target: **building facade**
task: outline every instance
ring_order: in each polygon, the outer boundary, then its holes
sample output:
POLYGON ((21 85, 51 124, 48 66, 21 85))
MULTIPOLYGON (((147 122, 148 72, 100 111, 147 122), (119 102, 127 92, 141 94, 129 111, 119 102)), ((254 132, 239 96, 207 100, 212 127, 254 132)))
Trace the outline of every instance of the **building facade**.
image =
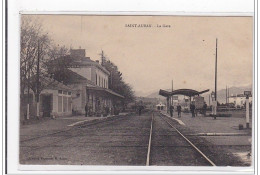
MULTIPOLYGON (((40 117, 53 117, 68 116, 72 114, 72 93, 71 88, 53 79, 46 77, 40 77, 40 81, 44 87, 39 96, 39 107, 40 117)), ((29 95, 28 93, 28 89, 26 88, 24 92, 25 96, 24 100, 21 101, 22 105, 20 106, 23 106, 21 110, 22 112, 22 116, 23 114, 25 119, 26 118, 27 108, 28 103, 29 105, 29 112, 30 116, 35 116, 37 115, 36 108, 37 108, 36 95, 32 89, 29 89, 29 95), (29 96, 29 101, 28 99, 29 96)))
MULTIPOLYGON (((229 103, 233 103, 236 108, 241 108, 245 107, 246 100, 246 96, 243 94, 239 94, 235 95, 232 95, 229 97, 228 98, 229 103)), ((253 95, 249 96, 249 103, 251 106, 252 102, 252 96, 253 95)))
POLYGON ((72 62, 67 68, 67 73, 69 78, 66 83, 73 90, 72 97, 72 109, 75 114, 85 114, 86 112, 90 115, 100 116, 104 115, 108 115, 108 113, 113 114, 119 109, 120 100, 124 98, 123 96, 109 89, 109 78, 110 72, 105 69, 98 61, 92 61, 89 57, 85 57, 85 49, 72 49, 69 58, 72 62))

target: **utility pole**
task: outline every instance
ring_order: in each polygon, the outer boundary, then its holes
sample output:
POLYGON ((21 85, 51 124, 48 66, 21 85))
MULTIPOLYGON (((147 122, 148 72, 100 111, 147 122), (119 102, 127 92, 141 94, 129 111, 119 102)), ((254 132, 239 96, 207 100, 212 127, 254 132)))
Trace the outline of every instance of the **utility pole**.
MULTIPOLYGON (((173 96, 171 96, 171 105, 173 105, 173 96)), ((173 91, 173 79, 172 81, 172 93, 173 91)))
POLYGON ((172 93, 173 91, 173 79, 172 81, 172 93))
POLYGON ((217 111, 217 41, 218 41, 216 37, 216 47, 215 62, 215 99, 214 104, 212 101, 214 108, 213 107, 214 111, 213 109, 214 112, 214 119, 216 119, 217 111))
POLYGON ((38 119, 40 115, 39 114, 39 94, 40 96, 39 91, 39 69, 40 55, 40 48, 39 44, 40 44, 38 39, 38 51, 37 66, 37 75, 36 90, 36 95, 37 109, 37 117, 38 119))
POLYGON ((217 44, 218 40, 216 37, 216 49, 215 62, 215 99, 217 102, 217 44))
POLYGON ((229 86, 228 89, 228 104, 229 102, 229 95, 230 97, 229 92, 229 86))
POLYGON ((227 84, 226 86, 226 105, 227 103, 227 84))
POLYGON ((100 54, 99 54, 101 57, 101 64, 103 67, 105 59, 104 52, 102 49, 100 54))

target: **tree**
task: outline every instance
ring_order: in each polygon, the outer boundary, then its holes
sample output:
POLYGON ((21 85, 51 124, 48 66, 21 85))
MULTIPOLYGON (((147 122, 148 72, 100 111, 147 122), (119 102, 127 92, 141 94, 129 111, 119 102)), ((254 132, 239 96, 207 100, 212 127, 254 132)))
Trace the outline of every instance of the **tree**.
POLYGON ((125 105, 135 100, 134 92, 132 88, 129 84, 125 83, 122 77, 122 73, 118 70, 118 68, 114 63, 109 60, 104 56, 104 52, 102 51, 100 55, 101 55, 101 65, 105 67, 110 73, 109 80, 109 88, 114 91, 124 96, 125 97, 123 101, 124 105, 125 105))
POLYGON ((34 17, 24 15, 21 19, 21 25, 20 48, 20 87, 21 101, 24 97, 24 92, 27 86, 28 90, 27 118, 29 118, 29 93, 30 87, 37 95, 37 102, 40 101, 38 97, 40 93, 40 89, 44 89, 36 83, 39 82, 39 78, 34 78, 47 74, 47 72, 44 66, 46 58, 46 55, 50 46, 51 41, 48 35, 48 33, 43 31, 42 26, 38 19, 34 17), (37 86, 34 85, 37 84, 37 86))
POLYGON ((70 74, 68 74, 68 72, 67 68, 71 66, 73 64, 73 60, 69 54, 69 49, 68 49, 64 46, 60 47, 56 47, 56 46, 51 48, 48 55, 49 55, 50 59, 46 64, 47 69, 49 74, 51 74, 51 78, 52 78, 60 82, 62 82, 65 84, 67 84, 70 74))

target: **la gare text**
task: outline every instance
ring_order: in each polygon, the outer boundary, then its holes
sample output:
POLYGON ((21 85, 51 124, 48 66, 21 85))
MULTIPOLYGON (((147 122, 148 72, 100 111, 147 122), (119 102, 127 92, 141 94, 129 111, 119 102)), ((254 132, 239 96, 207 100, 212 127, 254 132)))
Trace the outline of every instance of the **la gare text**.
POLYGON ((167 24, 158 24, 154 25, 150 24, 125 24, 125 27, 130 28, 150 28, 154 27, 161 28, 171 28, 171 25, 167 24))

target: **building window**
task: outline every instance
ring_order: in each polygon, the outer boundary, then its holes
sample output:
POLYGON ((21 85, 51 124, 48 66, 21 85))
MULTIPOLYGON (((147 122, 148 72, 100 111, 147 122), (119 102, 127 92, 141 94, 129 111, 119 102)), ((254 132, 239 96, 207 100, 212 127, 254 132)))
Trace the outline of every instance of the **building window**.
POLYGON ((58 90, 58 93, 61 94, 62 94, 62 90, 58 90))
POLYGON ((67 112, 67 97, 63 97, 63 112, 67 112))
POLYGON ((98 85, 98 78, 96 73, 96 85, 98 85))
POLYGON ((71 97, 68 97, 68 111, 69 111, 73 110, 71 108, 72 101, 71 97))
POLYGON ((62 96, 58 96, 58 112, 62 112, 62 96))

